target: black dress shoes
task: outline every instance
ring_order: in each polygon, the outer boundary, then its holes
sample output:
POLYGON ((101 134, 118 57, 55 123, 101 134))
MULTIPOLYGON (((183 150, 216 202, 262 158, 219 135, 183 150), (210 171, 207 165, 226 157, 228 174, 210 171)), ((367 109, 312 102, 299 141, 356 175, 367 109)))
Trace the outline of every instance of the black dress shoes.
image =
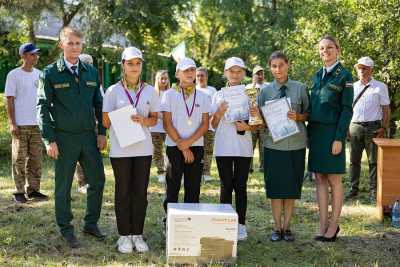
POLYGON ((64 238, 68 245, 71 249, 78 248, 79 248, 80 245, 74 234, 72 234, 64 236, 64 238))
POLYGON ((339 226, 338 226, 336 231, 334 235, 332 237, 328 237, 324 236, 322 242, 335 242, 337 237, 338 232, 339 234, 340 228, 339 226))
POLYGON ((84 227, 83 229, 83 233, 94 236, 100 240, 104 240, 106 236, 106 234, 102 233, 98 227, 99 226, 95 226, 91 227, 84 227))

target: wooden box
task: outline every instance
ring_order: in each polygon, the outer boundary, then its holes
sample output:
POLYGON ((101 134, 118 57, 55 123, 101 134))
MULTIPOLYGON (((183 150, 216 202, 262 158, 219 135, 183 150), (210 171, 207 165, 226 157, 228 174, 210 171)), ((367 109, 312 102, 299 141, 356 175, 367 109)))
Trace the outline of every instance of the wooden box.
POLYGON ((377 207, 378 217, 382 222, 384 214, 383 215, 384 208, 394 203, 396 199, 400 198, 400 139, 373 138, 373 141, 378 145, 377 166, 377 207))

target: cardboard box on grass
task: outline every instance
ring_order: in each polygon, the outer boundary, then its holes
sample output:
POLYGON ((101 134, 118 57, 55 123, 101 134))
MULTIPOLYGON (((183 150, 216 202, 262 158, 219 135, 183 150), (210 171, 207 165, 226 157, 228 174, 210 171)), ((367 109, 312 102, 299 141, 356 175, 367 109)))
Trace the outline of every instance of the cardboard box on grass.
POLYGON ((166 250, 168 263, 181 264, 206 264, 211 262, 232 263, 236 262, 237 248, 238 216, 232 206, 228 204, 181 203, 169 203, 167 215, 167 231, 166 250))

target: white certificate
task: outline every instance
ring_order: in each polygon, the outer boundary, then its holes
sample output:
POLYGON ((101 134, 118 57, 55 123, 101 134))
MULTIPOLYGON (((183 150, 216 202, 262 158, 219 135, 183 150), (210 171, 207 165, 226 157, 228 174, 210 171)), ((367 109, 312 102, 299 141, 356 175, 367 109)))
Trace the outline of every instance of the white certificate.
POLYGON ((291 109, 289 103, 290 99, 284 98, 274 100, 270 101, 266 101, 264 106, 261 109, 269 130, 273 140, 273 142, 276 142, 293 135, 299 133, 298 127, 295 121, 288 118, 287 114, 291 109))
POLYGON ((245 85, 239 85, 237 86, 225 87, 221 89, 223 93, 223 100, 228 103, 228 108, 225 114, 225 119, 232 122, 237 121, 249 120, 249 107, 248 98, 245 92, 245 85))
POLYGON ((132 121, 131 116, 137 114, 136 109, 131 105, 129 105, 111 112, 108 114, 111 122, 111 126, 112 126, 115 133, 118 141, 121 147, 123 148, 141 141, 145 140, 146 138, 145 134, 142 127, 139 123, 132 121))

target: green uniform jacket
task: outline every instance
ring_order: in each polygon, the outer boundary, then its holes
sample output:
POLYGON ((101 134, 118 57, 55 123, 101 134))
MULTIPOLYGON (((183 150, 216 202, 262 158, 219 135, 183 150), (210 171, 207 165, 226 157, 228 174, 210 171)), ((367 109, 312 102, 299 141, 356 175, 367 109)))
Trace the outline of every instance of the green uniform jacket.
POLYGON ((65 64, 63 56, 58 61, 47 66, 43 71, 40 77, 39 84, 37 109, 38 111, 38 121, 42 134, 45 143, 48 144, 55 141, 57 132, 76 134, 95 130, 96 124, 95 115, 98 122, 98 135, 105 135, 105 129, 102 124, 102 101, 103 101, 99 87, 100 85, 97 70, 91 65, 79 61, 79 79, 76 79, 65 64))
POLYGON ((338 63, 331 72, 330 72, 322 78, 323 68, 322 68, 313 76, 313 84, 311 90, 311 97, 310 106, 311 110, 309 116, 309 122, 313 123, 332 124, 337 124, 335 140, 344 141, 347 135, 348 128, 352 117, 353 87, 353 81, 351 73, 343 67, 341 63, 338 63))

